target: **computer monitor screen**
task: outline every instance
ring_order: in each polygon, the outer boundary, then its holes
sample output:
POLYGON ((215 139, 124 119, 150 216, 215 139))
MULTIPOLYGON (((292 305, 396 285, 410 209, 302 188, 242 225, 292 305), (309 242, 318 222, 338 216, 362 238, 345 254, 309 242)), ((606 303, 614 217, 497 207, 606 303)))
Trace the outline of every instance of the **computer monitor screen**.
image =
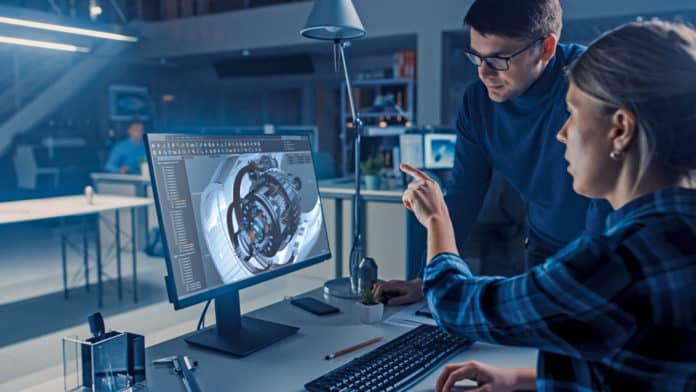
POLYGON ((456 134, 426 134, 424 138, 424 167, 427 169, 452 169, 454 165, 456 134))
POLYGON ((239 289, 331 258, 309 141, 306 136, 222 135, 190 135, 149 133, 147 137, 148 151, 151 162, 155 194, 167 255, 170 291, 174 285, 175 295, 169 297, 178 309, 216 296, 227 288, 239 289))
POLYGON ((423 151, 423 135, 419 133, 417 134, 406 134, 400 135, 399 140, 401 157, 400 158, 402 162, 417 168, 423 168, 424 164, 423 151))

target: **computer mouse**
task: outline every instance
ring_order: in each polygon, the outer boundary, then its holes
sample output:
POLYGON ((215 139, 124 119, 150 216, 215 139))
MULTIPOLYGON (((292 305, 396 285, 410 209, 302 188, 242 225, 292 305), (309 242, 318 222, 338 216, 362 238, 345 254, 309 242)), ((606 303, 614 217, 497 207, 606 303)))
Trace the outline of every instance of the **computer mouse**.
POLYGON ((393 291, 385 291, 384 293, 383 291, 379 300, 382 303, 387 304, 388 301, 392 298, 393 298, 397 297, 401 295, 399 292, 393 291))

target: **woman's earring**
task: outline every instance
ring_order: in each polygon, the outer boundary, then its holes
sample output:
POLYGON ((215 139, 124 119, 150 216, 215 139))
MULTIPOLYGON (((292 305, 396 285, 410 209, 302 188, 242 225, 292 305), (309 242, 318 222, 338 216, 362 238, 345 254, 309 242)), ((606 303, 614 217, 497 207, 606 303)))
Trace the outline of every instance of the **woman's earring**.
POLYGON ((610 158, 615 161, 623 161, 625 157, 623 152, 621 151, 612 151, 610 154, 610 158))

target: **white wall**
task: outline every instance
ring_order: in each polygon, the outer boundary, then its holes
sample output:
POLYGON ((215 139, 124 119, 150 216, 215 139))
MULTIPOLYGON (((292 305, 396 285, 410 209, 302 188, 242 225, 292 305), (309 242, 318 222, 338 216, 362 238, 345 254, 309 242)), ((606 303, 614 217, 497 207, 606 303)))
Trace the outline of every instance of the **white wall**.
MULTIPOLYGON (((269 48, 316 44, 300 36, 299 31, 304 25, 312 5, 311 1, 298 3, 154 23, 141 24, 142 35, 146 38, 138 50, 139 57, 148 58, 173 57, 239 51, 246 49, 269 48)), ((464 15, 472 0, 353 0, 370 37, 379 37, 417 33, 418 52, 417 83, 418 123, 440 123, 442 88, 442 32, 461 28, 464 15)), ((593 18, 641 13, 647 14, 681 10, 696 10, 696 0, 562 0, 566 19, 593 18)))

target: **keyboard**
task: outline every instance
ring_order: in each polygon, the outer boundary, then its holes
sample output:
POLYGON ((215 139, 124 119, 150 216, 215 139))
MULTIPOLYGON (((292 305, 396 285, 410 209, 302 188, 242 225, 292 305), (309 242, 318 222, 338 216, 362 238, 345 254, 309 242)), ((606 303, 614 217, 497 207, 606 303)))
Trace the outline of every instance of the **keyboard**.
POLYGON ((306 384, 305 389, 311 392, 368 391, 402 391, 420 381, 452 356, 470 347, 473 342, 467 339, 449 335, 437 327, 428 325, 422 325, 355 359, 350 362, 306 384))

